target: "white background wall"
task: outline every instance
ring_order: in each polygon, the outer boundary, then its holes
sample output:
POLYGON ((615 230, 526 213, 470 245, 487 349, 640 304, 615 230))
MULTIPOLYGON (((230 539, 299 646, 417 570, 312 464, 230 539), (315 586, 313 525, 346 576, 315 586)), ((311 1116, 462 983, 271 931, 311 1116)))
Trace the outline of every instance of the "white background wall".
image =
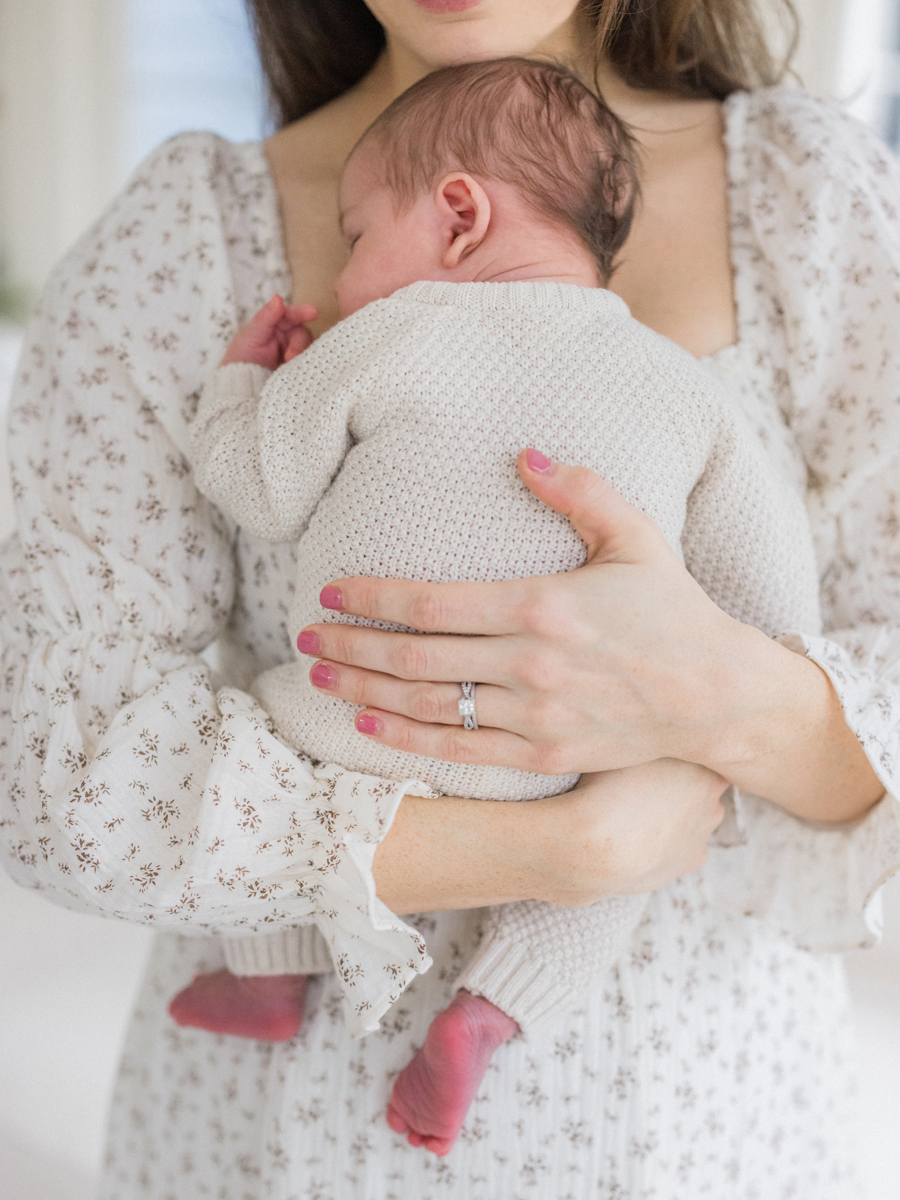
POLYGON ((136 164, 167 136, 184 129, 209 129, 239 141, 259 137, 265 124, 265 103, 242 0, 0 0, 0 245, 6 248, 13 276, 36 294, 51 266, 109 202, 136 164))
MULTIPOLYGON (((36 291, 52 263, 100 210, 146 150, 180 127, 211 128, 238 139, 257 136, 264 121, 258 78, 249 51, 239 0, 0 0, 0 246, 7 245, 16 277, 36 291)), ((0 1200, 89 1200, 100 1159, 105 1113, 120 1041, 146 952, 147 934, 140 929, 65 912, 14 886, 0 873, 0 1200)), ((900 1195, 900 881, 888 888, 888 937, 880 950, 848 958, 860 1036, 861 1134, 870 1200, 897 1200, 900 1195)), ((895 60, 880 55, 895 0, 799 0, 807 27, 797 65, 810 89, 845 99, 865 120, 881 121, 884 95, 894 84, 895 60)), ((0 324, 0 410, 20 335, 0 324)), ((11 524, 8 479, 0 465, 0 538, 11 524)))
POLYGON ((0 0, 0 85, 3 91, 0 112, 0 238, 8 250, 13 273, 35 291, 63 249, 79 235, 118 185, 120 173, 118 124, 122 83, 117 48, 121 40, 121 5, 115 0, 0 0))

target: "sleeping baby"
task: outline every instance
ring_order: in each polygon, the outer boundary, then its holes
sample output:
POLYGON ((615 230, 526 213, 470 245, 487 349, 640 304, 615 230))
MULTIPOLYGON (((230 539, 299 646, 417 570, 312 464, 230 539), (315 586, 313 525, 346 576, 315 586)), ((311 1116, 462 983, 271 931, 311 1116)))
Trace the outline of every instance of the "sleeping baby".
MULTIPOLYGON (((298 568, 289 624, 303 652, 316 653, 304 626, 325 620, 364 622, 330 609, 323 619, 320 594, 329 581, 352 576, 448 581, 489 581, 570 571, 585 563, 585 547, 565 519, 538 502, 517 476, 516 457, 526 447, 591 469, 652 518, 710 598, 731 615, 768 633, 818 630, 817 576, 802 501, 774 471, 712 374, 682 349, 638 323, 606 285, 629 230, 639 190, 630 137, 612 113, 568 71, 544 63, 508 59, 449 68, 427 76, 392 104, 367 131, 347 161, 340 192, 341 220, 351 257, 336 286, 343 319, 313 344, 305 324, 315 311, 274 298, 236 335, 204 392, 191 433, 197 487, 236 522, 268 541, 298 540, 298 568)), ((450 1149, 494 1051, 511 1036, 543 1026, 597 985, 629 943, 647 898, 619 895, 577 912, 534 900, 488 910, 482 942, 459 976, 454 1003, 434 1020, 424 1046, 396 1080, 388 1111, 391 1128, 440 1155, 450 1149)), ((226 971, 199 977, 171 1004, 177 1022, 269 1040, 293 1036, 301 1023, 307 975, 336 968, 344 988, 346 1017, 358 1034, 371 1029, 428 958, 363 969, 346 947, 329 959, 338 915, 325 913, 317 925, 226 939, 226 971)), ((418 780, 436 793, 497 801, 528 800, 566 792, 578 778, 431 760, 386 747, 356 729, 357 707, 328 695, 328 667, 299 658, 261 675, 252 689, 286 742, 310 758, 393 780, 418 780)), ((459 724, 477 725, 478 681, 465 684, 459 724)))

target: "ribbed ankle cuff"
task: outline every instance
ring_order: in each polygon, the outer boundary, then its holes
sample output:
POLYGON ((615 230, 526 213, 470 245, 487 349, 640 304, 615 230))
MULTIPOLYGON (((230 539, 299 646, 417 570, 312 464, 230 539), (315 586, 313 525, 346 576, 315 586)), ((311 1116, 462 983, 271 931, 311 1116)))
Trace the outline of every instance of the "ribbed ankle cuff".
POLYGON ((484 997, 517 1022, 523 1032, 530 1032, 561 1015, 580 999, 583 989, 577 990, 560 981, 558 968, 545 962, 536 962, 528 947, 514 943, 493 943, 489 940, 482 946, 457 980, 456 987, 484 997))
POLYGON ((314 924, 300 927, 235 938, 223 938, 225 962, 229 970, 235 975, 260 976, 291 974, 307 975, 332 972, 334 968, 326 942, 314 924))

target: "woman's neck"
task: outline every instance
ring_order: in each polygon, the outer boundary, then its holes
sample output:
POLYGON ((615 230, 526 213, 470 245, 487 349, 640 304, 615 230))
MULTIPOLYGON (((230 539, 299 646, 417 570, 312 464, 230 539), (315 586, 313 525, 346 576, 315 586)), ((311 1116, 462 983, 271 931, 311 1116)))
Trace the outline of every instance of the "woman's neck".
MULTIPOLYGON (((732 288, 727 190, 728 183, 721 106, 713 101, 694 100, 635 89, 623 82, 612 67, 603 64, 597 77, 606 102, 631 126, 640 146, 642 165, 642 199, 631 234, 609 287, 625 299, 636 318, 698 355, 710 354, 735 340, 736 320, 732 288)), ((347 252, 338 227, 337 187, 346 157, 363 132, 398 93, 426 72, 427 66, 389 48, 366 77, 349 92, 275 134, 266 147, 278 198, 295 299, 316 304, 321 313, 314 330, 319 334, 339 318, 333 282, 346 263, 347 252)))
MULTIPOLYGON (((277 140, 294 130, 302 129, 306 139, 320 130, 323 136, 316 157, 320 164, 325 160, 336 174, 340 173, 350 152, 365 130, 397 97, 436 68, 437 64, 427 62, 402 44, 389 37, 385 49, 367 75, 348 91, 275 136, 277 140)), ((569 22, 533 50, 534 57, 548 57, 574 66, 579 38, 573 22, 569 22)))

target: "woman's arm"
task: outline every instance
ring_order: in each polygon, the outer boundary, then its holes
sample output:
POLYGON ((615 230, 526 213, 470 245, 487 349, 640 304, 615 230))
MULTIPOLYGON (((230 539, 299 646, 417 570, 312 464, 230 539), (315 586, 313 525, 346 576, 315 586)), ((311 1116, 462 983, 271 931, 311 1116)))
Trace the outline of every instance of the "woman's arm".
POLYGON ((373 869, 379 897, 394 912, 468 908, 539 898, 570 907, 583 907, 609 895, 648 892, 699 869, 706 860, 708 839, 723 817, 720 799, 727 781, 697 765, 673 760, 662 761, 587 777, 570 793, 524 804, 495 803, 449 798, 404 797, 390 830, 376 851, 373 869))
POLYGON ((340 624, 310 627, 335 677, 330 693, 367 706, 367 734, 407 751, 455 761, 478 761, 551 773, 608 770, 669 757, 703 764, 741 788, 768 797, 798 817, 843 823, 863 816, 885 791, 844 717, 828 678, 814 663, 726 615, 705 594, 670 550, 657 526, 586 469, 553 464, 552 469, 534 470, 523 452, 519 464, 523 480, 540 499, 569 518, 588 546, 588 566, 565 575, 490 584, 427 584, 361 579, 335 581, 343 611, 435 632, 481 634, 478 639, 398 634, 340 624), (456 710, 459 678, 483 681, 476 691, 479 731, 463 732, 456 710))
MULTIPOLYGON (((353 900, 361 937, 373 910, 392 953, 409 931, 375 903, 368 866, 401 801, 405 785, 307 764, 274 737, 259 706, 234 688, 222 688, 199 653, 222 632, 234 598, 233 530, 197 492, 182 451, 190 405, 229 331, 238 322, 220 204, 227 203, 228 169, 217 162, 223 144, 203 136, 180 138, 160 150, 54 275, 28 337, 11 413, 12 466, 19 532, 0 549, 0 616, 4 658, 0 679, 0 853, 15 879, 81 909, 179 931, 238 933, 305 921, 327 906, 331 887, 353 900)), ((621 824, 591 822, 592 799, 587 792, 555 805, 481 805, 440 801, 427 811, 412 797, 379 860, 387 896, 401 910, 482 903, 485 879, 495 877, 494 893, 581 899, 609 888, 650 886, 666 852, 619 857, 621 824), (569 857, 572 829, 588 828, 587 849, 603 834, 603 854, 569 857), (533 837, 556 852, 545 861, 535 857, 533 837), (428 869, 416 872, 410 838, 428 869), (483 816, 505 817, 486 829, 483 816)), ((665 825, 678 871, 686 869, 682 830, 665 825)), ((696 856, 706 833, 690 842, 696 856)))
POLYGON ((239 321, 229 260, 237 235, 223 226, 222 203, 232 220, 241 209, 227 197, 234 164, 218 160, 233 151, 213 136, 184 136, 161 148, 137 174, 130 187, 53 275, 28 335, 11 407, 10 452, 18 531, 0 550, 0 610, 3 665, 0 674, 0 852, 14 877, 25 886, 46 890, 73 907, 187 932, 248 932, 261 923, 293 924, 314 917, 331 882, 366 897, 369 886, 367 861, 405 791, 403 784, 310 766, 274 736, 260 707, 236 689, 222 687, 199 653, 223 632, 234 598, 234 530, 197 491, 183 453, 187 413, 230 328, 239 321))

